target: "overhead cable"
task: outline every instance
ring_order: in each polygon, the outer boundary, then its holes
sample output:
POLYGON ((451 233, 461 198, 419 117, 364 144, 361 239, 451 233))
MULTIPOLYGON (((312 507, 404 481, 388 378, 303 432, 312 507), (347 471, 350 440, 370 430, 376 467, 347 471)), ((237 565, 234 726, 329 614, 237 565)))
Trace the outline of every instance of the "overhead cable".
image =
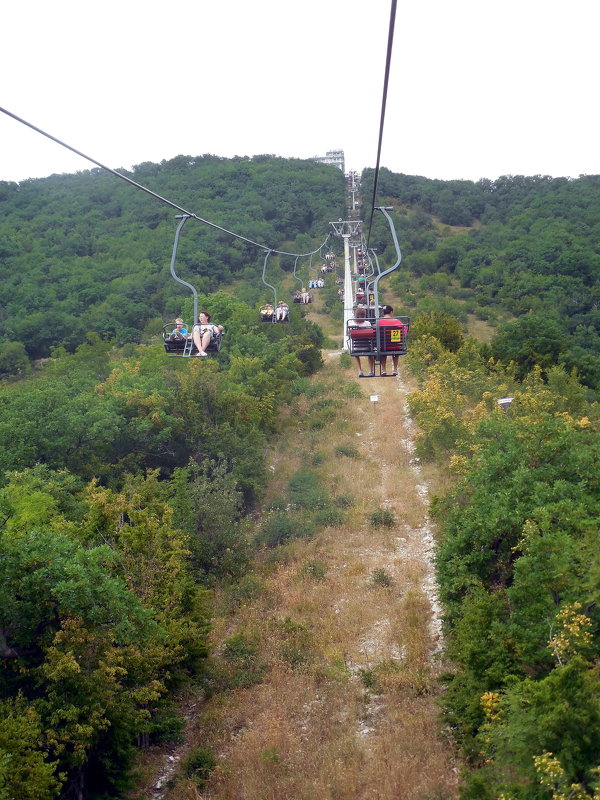
POLYGON ((80 151, 6 109, 0 106, 0 111, 35 131, 114 175, 184 214, 228 235, 269 252, 284 255, 294 256, 298 255, 303 256, 311 255, 321 249, 331 234, 328 234, 324 242, 316 250, 300 254, 277 250, 262 244, 229 230, 201 217, 153 191, 123 174, 109 167, 80 151))
POLYGON ((380 121, 378 146, 374 182, 369 225, 367 237, 367 250, 369 245, 376 201, 382 144, 387 98, 393 43, 397 0, 392 0, 391 5, 389 29, 383 92, 380 121))

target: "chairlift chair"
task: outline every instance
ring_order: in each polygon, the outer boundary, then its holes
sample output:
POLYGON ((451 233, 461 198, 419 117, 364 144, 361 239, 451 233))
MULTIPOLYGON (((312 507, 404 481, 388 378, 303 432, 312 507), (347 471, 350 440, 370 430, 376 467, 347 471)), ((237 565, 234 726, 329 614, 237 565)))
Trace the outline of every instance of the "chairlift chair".
MULTIPOLYGON (((169 357, 190 357, 195 355, 198 351, 193 339, 190 329, 186 326, 187 334, 174 334, 173 330, 176 326, 176 321, 164 324, 162 334, 165 351, 169 357)), ((170 266, 171 275, 177 282, 189 288, 193 295, 194 320, 198 320, 198 297, 195 287, 180 278, 175 271, 175 265, 178 243, 181 230, 186 221, 191 217, 185 214, 174 217, 180 221, 176 230, 170 266)), ((206 349, 207 354, 215 355, 220 351, 222 340, 222 332, 217 332, 206 349)))
MULTIPOLYGON (((163 342, 166 354, 170 357, 188 357, 195 356, 198 352, 191 333, 178 335, 172 333, 175 322, 168 323, 163 326, 163 342)), ((217 355, 221 348, 223 332, 218 331, 212 338, 210 343, 206 348, 206 352, 211 355, 217 355)))
POLYGON ((410 319, 405 316, 399 316, 399 325, 381 325, 378 319, 372 327, 367 327, 352 325, 350 320, 347 326, 347 337, 348 351, 351 356, 372 356, 379 365, 380 377, 382 359, 391 356, 397 356, 406 354, 410 319))
POLYGON ((380 377, 382 360, 390 356, 398 356, 407 353, 407 344, 410 321, 408 317, 400 316, 397 324, 381 323, 378 290, 379 279, 393 271, 399 266, 401 259, 401 254, 395 229, 392 219, 384 207, 378 207, 388 221, 396 251, 397 259, 393 266, 382 272, 380 268, 376 253, 372 251, 378 273, 373 282, 368 284, 367 288, 368 296, 368 309, 367 314, 372 324, 371 328, 352 325, 350 319, 347 325, 346 336, 349 354, 353 356, 372 356, 379 365, 380 377), (373 316, 368 315, 372 309, 373 316))

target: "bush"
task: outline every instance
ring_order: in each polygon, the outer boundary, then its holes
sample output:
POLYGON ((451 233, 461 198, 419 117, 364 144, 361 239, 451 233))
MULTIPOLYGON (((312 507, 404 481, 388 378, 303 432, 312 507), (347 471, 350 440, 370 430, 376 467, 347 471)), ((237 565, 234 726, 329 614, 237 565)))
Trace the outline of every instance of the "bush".
POLYGON ((393 527, 395 523, 395 517, 393 513, 386 509, 379 509, 370 514, 369 521, 372 527, 393 527))
POLYGON ((371 576, 371 580, 372 584, 376 586, 389 587, 393 584, 393 580, 391 576, 385 569, 381 568, 377 568, 373 570, 371 576))
POLYGON ((338 445, 335 449, 336 454, 339 455, 354 459, 360 457, 360 453, 356 447, 352 445, 338 445))
POLYGON ((353 381, 348 383, 342 387, 341 392, 342 396, 352 399, 360 397, 362 394, 360 387, 357 382, 353 381))
POLYGON ((20 342, 5 342, 0 344, 0 375, 10 375, 23 376, 28 374, 31 370, 29 359, 24 345, 20 342))
POLYGON ((340 508, 349 508, 353 506, 355 501, 353 496, 349 495, 338 495, 334 501, 336 506, 340 508))
POLYGON ((257 538, 258 543, 263 544, 270 548, 277 547, 295 538, 310 538, 314 535, 315 529, 314 524, 310 523, 306 520, 290 514, 276 513, 267 518, 260 533, 257 538))
POLYGON ((319 476, 315 473, 307 469, 301 467, 291 478, 289 484, 289 489, 294 503, 300 508, 317 509, 326 507, 327 503, 327 494, 322 490, 320 485, 321 481, 319 476))
POLYGON ((315 559, 307 562, 302 566, 301 571, 302 575, 317 581, 324 580, 327 570, 325 562, 319 559, 315 559))
POLYGON ((317 414, 314 414, 308 418, 307 427, 311 430, 322 430, 327 425, 330 420, 330 415, 326 412, 322 411, 317 414))
POLYGON ((185 774, 195 783, 198 788, 202 788, 217 764, 216 759, 210 751, 204 748, 199 748, 191 752, 184 763, 185 774))
POLYGON ((310 380, 304 377, 299 377, 291 381, 290 389, 292 396, 297 396, 305 394, 308 394, 311 384, 310 380))
POLYGON ((259 657, 259 643, 257 637, 241 632, 235 634, 225 641, 222 656, 222 666, 217 661, 215 678, 219 689, 246 688, 261 681, 265 671, 266 666, 259 657))
POLYGON ((338 527, 344 524, 345 520, 345 516, 339 510, 332 508, 318 510, 313 517, 314 521, 317 526, 322 527, 330 526, 333 527, 338 527))
POLYGON ((309 664, 313 659, 313 647, 312 636, 308 628, 304 624, 298 623, 293 620, 288 616, 281 622, 277 623, 276 628, 276 633, 280 638, 279 657, 291 667, 294 669, 302 668, 309 664))
POLYGON ((430 311, 432 312, 419 314, 412 322, 410 333, 411 338, 418 339, 427 334, 436 338, 448 350, 455 352, 464 344, 463 328, 460 322, 456 317, 449 314, 437 311, 430 311))
POLYGON ((232 586, 230 590, 230 598, 233 603, 240 605, 245 601, 257 598, 263 592, 264 584, 257 577, 251 574, 247 574, 240 579, 238 583, 232 586))
POLYGON ((175 743, 182 743, 184 739, 183 733, 185 725, 185 720, 174 705, 166 702, 160 705, 152 715, 151 721, 150 740, 152 744, 175 743))

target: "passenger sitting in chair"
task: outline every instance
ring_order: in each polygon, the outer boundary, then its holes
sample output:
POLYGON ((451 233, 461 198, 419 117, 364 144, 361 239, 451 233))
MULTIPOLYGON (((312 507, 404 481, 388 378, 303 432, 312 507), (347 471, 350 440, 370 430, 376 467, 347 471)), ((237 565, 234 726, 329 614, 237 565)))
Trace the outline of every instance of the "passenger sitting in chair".
MULTIPOLYGON (((366 310, 363 308, 357 308, 355 312, 355 318, 350 320, 349 321, 349 325, 361 328, 372 328, 371 322, 366 319, 366 310)), ((368 354, 369 370, 368 377, 374 377, 374 356, 368 354)), ((362 369, 361 360, 360 356, 357 355, 353 357, 356 359, 359 370, 358 377, 364 377, 364 373, 362 369)))
MULTIPOLYGON (((382 309, 383 315, 379 320, 380 327, 387 326, 397 326, 403 328, 407 327, 398 319, 393 316, 393 307, 386 305, 382 309)), ((399 353, 392 353, 393 376, 398 376, 398 363, 399 353)), ((381 376, 387 376, 387 355, 383 355, 381 358, 381 376)))
POLYGON ((289 308, 284 301, 279 301, 276 312, 276 322, 282 322, 287 320, 289 315, 289 308))
POLYGON ((272 321, 274 310, 272 304, 268 303, 260 309, 260 313, 262 321, 272 321))
POLYGON ((180 340, 186 338, 187 332, 187 328, 184 327, 184 321, 180 318, 176 318, 175 322, 176 326, 172 331, 170 335, 171 340, 180 340))
POLYGON ((207 312, 200 312, 198 318, 199 322, 193 327, 193 339, 199 353, 193 355, 200 357, 205 357, 208 355, 206 351, 212 340, 215 337, 224 330, 223 326, 218 325, 211 323, 211 315, 207 312))

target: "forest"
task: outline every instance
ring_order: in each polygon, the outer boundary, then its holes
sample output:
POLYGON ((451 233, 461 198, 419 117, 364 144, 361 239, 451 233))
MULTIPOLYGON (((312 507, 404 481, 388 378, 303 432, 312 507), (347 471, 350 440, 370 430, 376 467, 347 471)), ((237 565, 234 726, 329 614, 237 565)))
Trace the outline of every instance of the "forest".
MULTIPOLYGON (((423 289, 439 296, 416 309, 461 311, 452 300, 466 300, 463 312, 476 310, 478 315, 493 321, 504 321, 494 336, 491 355, 501 361, 518 363, 521 377, 536 364, 543 367, 559 363, 569 370, 575 369, 583 382, 592 389, 600 388, 600 254, 597 247, 600 239, 600 176, 583 176, 576 180, 538 176, 505 176, 493 181, 436 181, 381 171, 379 186, 381 193, 395 202, 404 213, 399 222, 399 234, 410 270, 397 276, 398 289, 407 305, 423 289)), ((363 185, 368 187, 373 175, 365 174, 363 185)))
MULTIPOLYGON (((168 270, 175 224, 173 210, 98 170, 15 183, 0 183, 2 296, 0 328, 0 575, 0 800, 117 800, 130 791, 136 752, 180 735, 182 724, 172 697, 189 682, 209 684, 211 593, 216 585, 244 583, 256 549, 278 547, 298 533, 292 517, 275 514, 263 528, 253 518, 267 481, 266 449, 295 398, 309 395, 311 378, 322 366, 323 332, 295 308, 288 326, 260 324, 256 308, 265 297, 260 282, 263 254, 241 241, 190 220, 181 238, 179 272, 199 289, 201 303, 225 329, 223 350, 204 364, 166 358, 158 335, 165 321, 191 314, 191 302, 168 270)), ((562 178, 507 176, 493 181, 438 181, 381 171, 379 191, 386 205, 392 205, 404 260, 392 281, 397 309, 413 319, 407 365, 417 383, 409 404, 420 429, 418 455, 447 469, 451 488, 431 503, 439 532, 436 561, 449 663, 441 711, 463 762, 461 800, 585 800, 599 797, 600 743, 598 557, 600 339, 598 330, 600 177, 562 178), (504 395, 513 399, 506 413, 496 403, 504 395), (467 332, 479 326, 489 334, 480 339, 467 332)), ((140 164, 130 177, 216 224, 285 251, 309 253, 325 241, 329 222, 344 215, 344 178, 336 168, 268 156, 228 159, 182 156, 160 164, 140 164)), ((376 219, 371 243, 383 264, 394 260, 387 228, 376 219)), ((290 291, 294 258, 280 257, 271 266, 272 279, 290 291)), ((331 523, 339 511, 321 496, 309 523, 315 528, 331 523)), ((362 177, 363 205, 372 194, 373 172, 362 177)), ((339 315, 334 291, 325 294, 324 306, 339 315)), ((306 475, 298 474, 296 492, 312 492, 306 475)))

